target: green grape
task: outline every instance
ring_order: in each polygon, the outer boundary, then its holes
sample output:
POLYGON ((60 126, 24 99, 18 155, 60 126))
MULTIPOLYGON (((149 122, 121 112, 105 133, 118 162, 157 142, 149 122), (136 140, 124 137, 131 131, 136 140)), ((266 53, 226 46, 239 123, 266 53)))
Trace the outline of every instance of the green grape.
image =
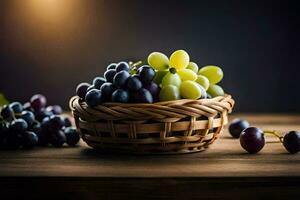
POLYGON ((208 79, 204 76, 202 75, 198 75, 197 80, 196 78, 196 82, 202 86, 205 90, 205 91, 209 88, 209 84, 210 84, 208 79))
POLYGON ((177 71, 177 72, 183 82, 184 81, 188 80, 195 81, 197 78, 197 74, 193 71, 189 69, 185 69, 181 70, 177 71))
POLYGON ((170 71, 167 70, 165 71, 156 71, 155 76, 153 81, 157 84, 160 85, 164 76, 170 71))
POLYGON ((182 83, 180 87, 180 93, 183 98, 190 99, 197 99, 201 98, 201 86, 197 83, 193 81, 188 80, 183 82, 182 83))
MULTIPOLYGON (((168 72, 163 78, 161 83, 162 85, 162 87, 164 87, 168 85, 173 85, 179 87, 181 83, 181 81, 180 77, 176 72, 176 70, 172 71, 174 70, 169 70, 173 72, 168 72)), ((172 69, 174 69, 173 67, 172 69)))
POLYGON ((165 88, 164 86, 160 92, 159 97, 160 101, 167 101, 176 100, 180 99, 180 92, 178 88, 179 87, 177 87, 173 85, 166 85, 165 88))
POLYGON ((196 73, 198 73, 199 68, 197 64, 193 62, 190 62, 186 68, 191 70, 195 72, 196 73))
POLYGON ((199 75, 203 75, 203 76, 207 77, 210 83, 210 84, 214 84, 218 83, 222 80, 223 76, 223 72, 221 68, 217 66, 216 66, 208 65, 210 66, 206 66, 200 69, 198 73, 199 75))
POLYGON ((174 52, 173 52, 171 56, 170 57, 170 64, 169 62, 170 67, 173 67, 177 69, 177 70, 181 70, 187 67, 189 63, 189 55, 183 50, 178 50, 174 52))
POLYGON ((169 65, 169 60, 167 56, 162 53, 158 52, 155 52, 151 53, 148 57, 148 62, 150 66, 157 70, 161 70, 162 71, 168 69, 169 65))
POLYGON ((207 91, 207 93, 208 93, 212 96, 210 97, 224 96, 224 94, 225 94, 223 89, 218 85, 210 85, 207 91))

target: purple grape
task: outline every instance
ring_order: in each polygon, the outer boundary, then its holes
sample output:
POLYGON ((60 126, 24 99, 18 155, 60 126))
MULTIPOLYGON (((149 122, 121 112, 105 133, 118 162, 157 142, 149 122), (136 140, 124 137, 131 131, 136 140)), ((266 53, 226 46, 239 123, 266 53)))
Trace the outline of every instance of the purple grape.
POLYGON ((40 122, 42 122, 44 118, 49 117, 53 115, 53 113, 46 110, 46 109, 42 109, 36 112, 35 113, 35 119, 39 121, 40 122))
POLYGON ((124 103, 128 103, 129 99, 129 95, 128 91, 121 89, 117 89, 117 90, 113 92, 112 97, 112 101, 115 102, 124 103))
POLYGON ((46 106, 46 97, 40 94, 35 94, 37 95, 32 96, 30 100, 31 106, 35 111, 39 111, 40 110, 46 106))
POLYGON ((101 86, 106 82, 105 78, 101 77, 96 77, 95 79, 94 77, 93 84, 95 89, 100 89, 101 86))
POLYGON ((283 140, 283 144, 287 151, 293 154, 299 152, 300 150, 300 132, 296 131, 292 131, 288 132, 284 137, 283 140))
POLYGON ((240 143, 241 145, 247 152, 252 153, 256 153, 258 152, 264 147, 265 143, 265 139, 263 133, 264 132, 260 129, 255 127, 249 127, 245 129, 244 129, 241 134, 240 137, 240 143))
POLYGON ((153 98, 153 101, 156 102, 159 100, 160 87, 154 82, 149 83, 151 84, 145 84, 144 87, 146 89, 150 92, 153 98))
POLYGON ((59 130, 55 132, 50 136, 50 144, 51 144, 55 147, 62 147, 63 145, 66 141, 66 137, 63 131, 61 130, 59 130))
POLYGON ((23 111, 23 107, 21 103, 17 102, 14 102, 8 105, 12 108, 12 109, 14 112, 15 113, 21 113, 23 111))
POLYGON ((14 115, 14 111, 13 110, 10 106, 6 105, 1 109, 1 115, 3 119, 12 119, 14 115))
POLYGON ((77 96, 78 96, 82 99, 84 99, 87 92, 87 90, 90 85, 89 83, 80 83, 76 88, 76 92, 77 96))
POLYGON ((249 121, 238 119, 234 119, 229 126, 229 133, 235 138, 239 138, 242 131, 250 126, 248 122, 249 121))
POLYGON ((107 66, 107 70, 114 69, 116 69, 117 64, 116 63, 112 63, 107 66))
POLYGON ((15 132, 22 132, 27 130, 28 126, 27 122, 23 119, 17 119, 13 121, 12 121, 9 127, 10 131, 15 132))
POLYGON ((107 70, 104 74, 104 78, 105 76, 106 81, 112 83, 115 75, 117 73, 115 69, 111 69, 107 70))
POLYGON ((152 67, 148 66, 149 65, 145 65, 141 67, 140 67, 137 72, 140 77, 142 82, 146 84, 148 84, 153 80, 155 76, 155 72, 152 67))
POLYGON ((111 101, 111 98, 112 94, 115 90, 115 88, 113 84, 111 83, 104 83, 101 87, 100 89, 102 93, 103 100, 106 101, 111 101))
POLYGON ((129 67, 128 63, 124 62, 121 62, 117 64, 116 69, 117 72, 126 71, 128 72, 130 67, 129 67))
POLYGON ((93 107, 99 105, 102 101, 102 95, 101 90, 95 89, 91 89, 93 90, 88 91, 86 95, 85 100, 88 106, 93 107))
POLYGON ((26 121, 29 127, 30 126, 31 126, 35 120, 35 117, 33 113, 29 111, 23 111, 21 114, 20 118, 26 121))
POLYGON ((147 89, 143 88, 140 89, 136 92, 131 95, 131 101, 135 103, 153 103, 153 98, 151 94, 147 89))
POLYGON ((34 132, 26 131, 23 135, 22 146, 27 149, 28 149, 32 148, 38 144, 38 137, 34 132))
POLYGON ((66 138, 66 143, 71 146, 75 146, 79 141, 80 140, 80 136, 76 129, 71 127, 69 127, 64 130, 64 131, 66 138))
POLYGON ((51 105, 53 106, 48 106, 46 109, 46 111, 50 112, 56 115, 62 114, 63 110, 62 110, 61 106, 57 105, 51 105))
POLYGON ((61 130, 64 126, 65 125, 64 120, 60 115, 52 115, 49 119, 49 127, 51 131, 56 131, 61 130))
POLYGON ((142 89, 142 83, 138 77, 136 76, 131 76, 130 78, 129 76, 127 83, 127 87, 129 90, 134 92, 140 89, 141 87, 142 89))
POLYGON ((128 78, 130 77, 130 74, 126 71, 121 71, 117 73, 116 73, 115 77, 114 75, 113 83, 116 87, 123 88, 126 86, 128 78))

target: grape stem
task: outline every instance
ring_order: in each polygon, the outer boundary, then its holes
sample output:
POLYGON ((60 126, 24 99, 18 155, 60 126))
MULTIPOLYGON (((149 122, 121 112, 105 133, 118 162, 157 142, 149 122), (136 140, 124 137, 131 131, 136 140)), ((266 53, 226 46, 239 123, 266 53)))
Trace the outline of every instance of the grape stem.
POLYGON ((283 141, 283 137, 281 136, 280 135, 277 131, 273 130, 274 131, 269 130, 265 130, 264 129, 263 134, 267 134, 272 135, 277 137, 282 144, 283 141))

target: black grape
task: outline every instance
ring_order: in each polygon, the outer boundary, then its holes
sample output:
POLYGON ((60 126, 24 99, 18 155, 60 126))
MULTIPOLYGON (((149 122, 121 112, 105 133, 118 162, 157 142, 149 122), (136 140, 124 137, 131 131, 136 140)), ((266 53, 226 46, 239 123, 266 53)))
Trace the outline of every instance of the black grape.
POLYGON ((71 127, 69 127, 64 130, 64 131, 66 138, 66 143, 71 146, 75 146, 79 141, 80 140, 80 136, 76 129, 71 127))
POLYGON ((107 70, 112 69, 116 69, 117 64, 116 63, 112 63, 107 66, 107 70))
POLYGON ((86 102, 88 106, 93 107, 99 105, 102 101, 102 94, 100 90, 96 89, 91 89, 93 90, 88 91, 85 98, 85 102, 86 102))
POLYGON ((140 77, 142 82, 146 84, 148 84, 153 80, 155 76, 155 72, 152 67, 148 66, 149 65, 145 65, 141 67, 140 67, 137 72, 138 72, 138 74, 140 77))
POLYGON ((1 113, 1 117, 2 115, 3 119, 9 119, 13 118, 14 114, 14 112, 12 108, 10 106, 6 105, 2 108, 1 113))
POLYGON ((116 73, 115 77, 114 75, 113 84, 117 87, 125 87, 127 83, 127 81, 130 76, 130 74, 126 71, 121 71, 117 73, 116 73))
POLYGON ((124 62, 121 62, 117 64, 116 69, 117 72, 124 71, 129 71, 129 67, 128 63, 124 62))
POLYGON ((240 143, 241 145, 247 152, 252 153, 256 153, 258 152, 264 147, 265 143, 265 139, 263 133, 264 132, 260 129, 255 127, 250 127, 243 130, 240 136, 240 143))
POLYGON ((33 132, 27 131, 24 133, 23 134, 22 146, 27 149, 32 148, 38 144, 38 136, 33 132))
POLYGON ((112 96, 112 100, 113 102, 126 103, 129 101, 129 95, 128 91, 121 89, 117 89, 117 90, 113 92, 112 96))
POLYGON ((135 103, 153 103, 153 98, 151 94, 147 89, 143 88, 140 89, 136 92, 131 95, 131 101, 135 103))
POLYGON ((106 81, 106 79, 102 77, 96 77, 95 79, 94 77, 93 84, 95 89, 100 89, 100 88, 106 81))
POLYGON ((107 70, 104 74, 104 78, 105 76, 106 81, 112 83, 115 75, 117 73, 115 69, 111 69, 107 70))
POLYGON ((106 101, 111 101, 111 98, 112 94, 115 90, 115 88, 113 84, 111 83, 104 83, 101 87, 100 89, 102 93, 103 100, 106 101))
POLYGON ((33 113, 29 111, 23 111, 21 114, 20 118, 26 121, 29 127, 30 126, 31 126, 35 120, 35 117, 33 113))
POLYGON ((130 91, 136 91, 140 89, 141 87, 142 89, 142 83, 138 77, 136 76, 132 76, 128 78, 127 87, 130 91))
POLYGON ((239 138, 242 131, 247 128, 249 127, 249 122, 245 120, 238 119, 234 119, 229 126, 229 133, 235 138, 239 138))
POLYGON ((22 132, 27 130, 28 126, 27 122, 23 119, 17 119, 13 121, 12 121, 9 127, 10 131, 17 132, 22 132))
POLYGON ((296 131, 291 131, 285 135, 283 139, 283 144, 287 151, 293 154, 299 152, 300 150, 300 132, 296 131))
POLYGON ((8 105, 12 108, 12 109, 14 112, 15 113, 21 113, 23 111, 23 107, 21 103, 17 102, 14 102, 8 105))
POLYGON ((82 99, 84 99, 88 88, 90 85, 89 83, 81 83, 77 86, 76 90, 76 94, 82 99))
POLYGON ((152 83, 146 84, 145 83, 144 88, 148 90, 151 94, 153 98, 153 101, 156 102, 159 100, 160 87, 154 82, 150 82, 152 83))

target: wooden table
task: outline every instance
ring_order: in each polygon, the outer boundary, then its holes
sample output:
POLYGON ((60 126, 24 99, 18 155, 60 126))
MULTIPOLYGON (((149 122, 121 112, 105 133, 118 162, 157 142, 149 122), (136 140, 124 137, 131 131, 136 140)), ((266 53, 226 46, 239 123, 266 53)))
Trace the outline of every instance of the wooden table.
MULTIPOLYGON (((165 199, 230 199, 234 198, 241 199, 271 198, 276 199, 300 199, 300 153, 293 155, 288 154, 281 143, 271 143, 277 139, 268 137, 268 142, 262 151, 256 155, 249 155, 240 147, 239 140, 232 139, 226 130, 221 138, 216 141, 209 149, 204 152, 184 155, 166 155, 162 156, 150 155, 145 156, 131 155, 116 155, 102 154, 88 147, 82 142, 79 147, 73 148, 68 147, 60 148, 37 148, 33 150, 0 151, 0 199, 25 199, 59 199, 63 196, 67 199, 105 199, 118 198, 129 199, 136 198, 151 199, 158 197, 165 199)), ((233 115, 231 118, 239 117, 247 119, 253 126, 257 126, 263 129, 273 129, 285 132, 289 130, 300 130, 300 115, 243 115, 233 115)))

